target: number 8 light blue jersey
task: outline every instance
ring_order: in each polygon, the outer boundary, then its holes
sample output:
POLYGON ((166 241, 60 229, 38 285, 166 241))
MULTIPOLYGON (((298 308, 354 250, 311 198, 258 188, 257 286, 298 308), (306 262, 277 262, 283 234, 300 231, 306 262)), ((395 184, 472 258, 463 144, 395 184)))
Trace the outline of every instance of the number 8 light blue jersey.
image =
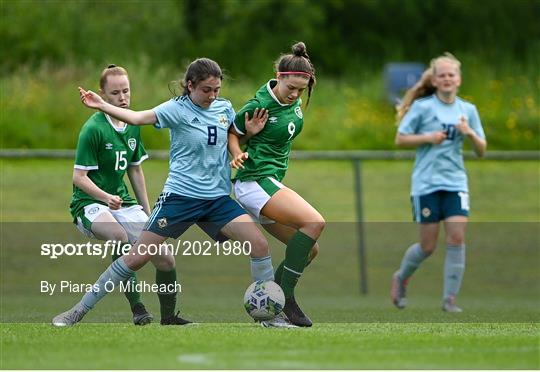
POLYGON ((204 109, 194 104, 188 96, 180 96, 163 103, 153 109, 157 118, 156 128, 168 128, 170 132, 170 149, 169 172, 163 191, 198 199, 213 199, 230 194, 231 187, 230 178, 230 167, 228 163, 227 142, 227 135, 229 127, 234 119, 235 113, 230 102, 222 98, 214 100, 208 109, 204 109))
POLYGON ((426 144, 417 147, 416 156, 412 178, 412 186, 411 195, 415 196, 428 194, 438 190, 468 192, 467 174, 464 165, 462 150, 464 137, 456 130, 455 125, 459 123, 461 116, 465 117, 473 131, 481 138, 486 138, 482 126, 476 107, 472 104, 457 97, 452 104, 447 104, 439 100, 435 94, 434 95, 414 101, 410 109, 403 118, 399 126, 398 132, 403 135, 420 134, 441 131, 446 131, 447 137, 440 145, 426 144))

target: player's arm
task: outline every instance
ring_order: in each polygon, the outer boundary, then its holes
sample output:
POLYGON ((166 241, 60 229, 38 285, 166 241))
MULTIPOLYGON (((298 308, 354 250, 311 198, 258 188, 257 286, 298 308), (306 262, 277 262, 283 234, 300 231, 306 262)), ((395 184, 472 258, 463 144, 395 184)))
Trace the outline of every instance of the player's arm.
POLYGON ((412 148, 424 145, 439 145, 447 138, 447 134, 443 131, 426 132, 422 131, 422 123, 426 108, 414 101, 409 110, 401 120, 395 139, 395 143, 398 147, 407 148, 412 148))
POLYGON ((445 132, 441 131, 426 133, 418 134, 405 134, 398 132, 395 138, 395 144, 399 147, 408 148, 420 146, 426 144, 432 144, 437 145, 441 143, 445 140, 447 136, 445 132))
POLYGON ((120 208, 123 201, 119 196, 110 194, 104 191, 97 186, 88 176, 88 170, 80 169, 75 168, 73 174, 73 184, 87 194, 98 200, 102 201, 103 203, 107 204, 110 209, 116 210, 120 208))
POLYGON ((240 137, 241 135, 237 133, 235 129, 231 126, 228 133, 228 149, 233 159, 230 162, 231 167, 235 169, 244 168, 243 163, 248 157, 248 153, 242 151, 240 141, 240 137))
POLYGON ((144 174, 143 170, 141 165, 133 165, 129 166, 127 171, 129 179, 134 191, 137 200, 139 204, 143 207, 143 211, 148 215, 150 215, 150 205, 148 199, 145 181, 144 174))
POLYGON ((479 136, 469 125, 467 119, 461 116, 460 123, 456 125, 457 130, 464 136, 468 138, 471 141, 474 151, 478 157, 483 157, 485 153, 487 146, 487 141, 479 136))
POLYGON ((97 94, 89 90, 87 91, 80 87, 79 86, 80 97, 83 104, 87 107, 97 109, 116 118, 117 119, 129 124, 136 125, 143 125, 154 124, 157 122, 157 118, 153 110, 135 111, 128 109, 117 107, 106 102, 97 94))

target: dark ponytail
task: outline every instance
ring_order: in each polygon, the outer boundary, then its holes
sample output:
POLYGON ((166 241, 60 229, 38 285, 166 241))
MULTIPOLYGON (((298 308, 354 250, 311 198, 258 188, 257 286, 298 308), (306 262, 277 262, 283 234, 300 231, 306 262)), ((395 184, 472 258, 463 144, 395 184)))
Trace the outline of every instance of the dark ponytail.
POLYGON ((315 69, 309 57, 305 43, 301 42, 297 42, 292 47, 292 54, 281 55, 279 59, 275 63, 275 69, 277 73, 284 72, 299 72, 298 76, 309 77, 308 88, 308 98, 306 104, 306 108, 309 103, 312 90, 316 82, 315 73, 315 69))

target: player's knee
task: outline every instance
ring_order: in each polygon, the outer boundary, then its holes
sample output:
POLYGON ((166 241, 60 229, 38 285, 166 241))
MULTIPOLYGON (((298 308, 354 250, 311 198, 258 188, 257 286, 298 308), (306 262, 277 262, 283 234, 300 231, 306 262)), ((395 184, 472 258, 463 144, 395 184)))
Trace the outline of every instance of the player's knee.
POLYGON ((175 267, 175 260, 173 255, 161 255, 153 258, 152 261, 157 270, 164 271, 170 271, 174 269, 175 267))
POLYGON ((269 245, 267 240, 266 239, 262 234, 258 234, 258 236, 254 237, 249 240, 251 248, 251 256, 254 257, 265 257, 269 255, 270 253, 269 245))
POLYGON ((459 233, 450 233, 452 234, 448 234, 446 238, 446 243, 447 245, 460 246, 464 244, 464 238, 463 234, 459 233))
POLYGON ((115 228, 110 230, 107 234, 107 236, 108 240, 119 241, 125 243, 129 242, 128 241, 128 236, 125 230, 121 228, 115 228))
POLYGON ((312 219, 312 221, 304 223, 300 229, 301 230, 305 233, 311 237, 317 240, 322 233, 326 225, 326 223, 322 216, 318 216, 317 218, 312 219))

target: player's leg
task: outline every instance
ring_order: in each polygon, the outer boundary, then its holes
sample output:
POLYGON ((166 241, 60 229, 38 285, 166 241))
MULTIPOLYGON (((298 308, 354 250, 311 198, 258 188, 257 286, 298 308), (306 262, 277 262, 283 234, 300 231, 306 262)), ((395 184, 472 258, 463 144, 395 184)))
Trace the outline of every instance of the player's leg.
POLYGON ((446 217, 444 221, 445 231, 446 254, 444 268, 443 311, 452 312, 460 312, 463 310, 456 306, 456 298, 459 293, 465 269, 465 235, 469 212, 469 205, 468 194, 463 192, 446 192, 443 202, 443 209, 446 217))
MULTIPOLYGON (((92 223, 91 230, 98 239, 106 241, 122 242, 122 246, 130 242, 128 233, 124 226, 116 219, 121 215, 130 213, 125 211, 119 212, 105 210, 96 217, 92 223)), ((133 321, 135 325, 145 325, 151 323, 153 317, 146 309, 141 300, 141 294, 134 288, 138 281, 135 273, 123 283, 126 287, 124 294, 129 302, 133 317, 133 321), (126 285, 129 281, 129 286, 126 285)), ((122 256, 121 252, 113 252, 112 257, 113 261, 122 256)))
POLYGON ((249 244, 250 248, 250 258, 251 274, 253 281, 264 280, 274 280, 274 275, 270 251, 267 240, 252 219, 240 205, 228 196, 224 196, 212 202, 207 208, 204 216, 198 224, 210 237, 218 241, 229 238, 239 242, 249 244))
MULTIPOLYGON (((159 197, 149 218, 145 228, 146 232, 151 232, 159 236, 177 238, 185 232, 193 223, 185 221, 196 221, 200 203, 204 201, 194 199, 170 193, 164 192, 159 197)), ((163 289, 158 292, 158 296, 160 304, 160 325, 184 325, 192 322, 179 317, 176 311, 178 295, 177 284, 177 273, 172 248, 166 243, 159 245, 159 254, 152 257, 152 262, 156 269, 156 284, 163 289)))
MULTIPOLYGON (((263 223, 262 226, 273 236, 286 245, 290 241, 296 232, 294 228, 275 222, 273 223, 263 223)), ((315 243, 310 252, 308 257, 308 261, 306 267, 309 265, 318 254, 319 250, 319 246, 318 243, 315 243)), ((285 260, 283 260, 278 267, 275 272, 275 282, 281 285, 281 278, 283 273, 283 269, 285 260)))
MULTIPOLYGON (((310 254, 325 226, 325 222, 322 216, 307 202, 302 197, 292 190, 287 188, 283 188, 274 193, 261 210, 262 215, 275 221, 279 224, 288 227, 293 230, 293 233, 286 242, 287 246, 283 273, 281 278, 281 282, 286 298, 294 296, 294 288, 305 267, 308 262, 310 254)), ((282 228, 280 233, 288 234, 282 228)), ((277 232, 279 227, 273 230, 277 232)))
POLYGON ((425 195, 419 196, 413 196, 411 200, 413 212, 413 220, 419 224, 419 233, 420 241, 410 246, 406 251, 402 259, 399 270, 394 273, 392 277, 391 296, 392 301, 397 308, 402 309, 406 306, 406 289, 409 279, 425 259, 435 251, 439 232, 440 210, 438 192, 425 195))
POLYGON ((282 188, 275 192, 261 210, 261 215, 271 219, 282 225, 292 228, 294 232, 287 243, 280 284, 283 289, 286 300, 284 312, 292 323, 299 326, 309 327, 313 324, 297 304, 294 294, 294 290, 309 260, 310 255, 315 246, 316 242, 325 226, 325 221, 318 211, 293 190, 286 188, 282 188))
MULTIPOLYGON (((148 220, 148 218, 141 205, 135 205, 117 210, 111 211, 114 217, 126 232, 128 241, 132 244, 136 242, 142 232, 145 225, 148 220)), ((153 316, 146 309, 142 302, 140 300, 139 303, 135 304, 132 309, 133 313, 133 320, 135 325, 143 325, 149 323, 153 320, 153 316)), ((134 273, 132 284, 137 285, 137 277, 134 273)), ((126 293, 126 297, 131 294, 130 293, 126 293)))
POLYGON ((177 285, 177 272, 175 264, 175 260, 172 249, 164 242, 159 249, 160 254, 152 257, 151 261, 156 269, 156 283, 160 289, 157 294, 159 299, 160 305, 161 325, 183 325, 190 324, 193 322, 180 317, 178 312, 176 310, 178 294, 177 285))
MULTIPOLYGON (((321 232, 324 227, 324 220, 316 210, 297 194, 272 178, 265 178, 260 180, 244 182, 239 181, 235 182, 235 193, 238 201, 254 216, 264 224, 276 222, 292 228, 294 232, 290 239, 286 242, 287 246, 283 269, 278 271, 281 277, 280 284, 284 291, 286 298, 286 310, 293 309, 300 315, 296 318, 308 319, 299 308, 294 299, 294 288, 307 263, 310 252, 321 232)), ((306 325, 311 325, 311 321, 305 321, 306 325)))
POLYGON ((54 326, 70 326, 75 324, 81 320, 87 312, 91 310, 106 294, 114 290, 123 281, 127 279, 137 270, 144 266, 151 258, 151 253, 147 248, 150 246, 158 246, 167 238, 145 230, 141 235, 138 242, 133 246, 128 254, 121 257, 113 262, 101 275, 93 286, 94 290, 85 294, 80 301, 71 309, 55 317, 52 322, 54 326))

